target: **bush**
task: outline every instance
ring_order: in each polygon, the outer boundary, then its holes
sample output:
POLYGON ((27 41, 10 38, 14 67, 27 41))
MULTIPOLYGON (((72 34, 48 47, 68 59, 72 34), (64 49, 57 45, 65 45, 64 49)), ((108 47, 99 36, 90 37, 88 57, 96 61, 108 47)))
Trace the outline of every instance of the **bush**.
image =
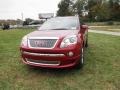
POLYGON ((107 25, 114 25, 114 22, 113 21, 109 21, 108 20, 107 25))
POLYGON ((10 25, 8 24, 4 24, 2 29, 4 29, 2 30, 10 29, 10 25))

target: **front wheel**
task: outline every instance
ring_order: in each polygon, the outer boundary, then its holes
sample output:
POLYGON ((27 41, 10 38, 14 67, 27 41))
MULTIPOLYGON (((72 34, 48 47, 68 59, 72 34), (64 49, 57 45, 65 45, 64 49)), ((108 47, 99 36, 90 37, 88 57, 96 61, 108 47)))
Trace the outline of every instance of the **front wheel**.
POLYGON ((81 56, 79 62, 76 66, 77 69, 79 69, 83 67, 84 65, 84 47, 82 47, 81 52, 81 56))

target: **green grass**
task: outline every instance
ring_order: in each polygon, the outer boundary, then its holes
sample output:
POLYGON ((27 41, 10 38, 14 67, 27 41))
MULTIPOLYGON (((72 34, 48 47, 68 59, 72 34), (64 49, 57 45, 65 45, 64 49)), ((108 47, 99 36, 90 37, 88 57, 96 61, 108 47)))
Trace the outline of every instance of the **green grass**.
POLYGON ((110 21, 106 22, 86 22, 87 25, 92 26, 104 26, 109 25, 107 26, 116 25, 120 25, 120 21, 110 21))
POLYGON ((24 65, 21 61, 21 59, 19 49, 20 42, 22 37, 26 34, 32 31, 33 30, 13 30, 9 31, 0 31, 0 90, 120 90, 120 37, 107 35, 89 33, 89 46, 86 50, 85 59, 85 65, 83 69, 79 70, 74 69, 70 70, 69 69, 65 70, 55 69, 45 69, 29 67, 30 66, 24 65))
POLYGON ((111 26, 91 26, 90 29, 95 30, 99 30, 102 31, 100 30, 106 31, 119 32, 120 32, 120 25, 115 25, 117 26, 113 25, 111 26))

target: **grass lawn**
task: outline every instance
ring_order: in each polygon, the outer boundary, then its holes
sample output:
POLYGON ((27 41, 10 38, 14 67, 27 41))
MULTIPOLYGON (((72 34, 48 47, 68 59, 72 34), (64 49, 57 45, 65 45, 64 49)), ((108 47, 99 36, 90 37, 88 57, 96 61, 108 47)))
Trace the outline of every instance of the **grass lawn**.
POLYGON ((120 90, 120 37, 107 35, 99 34, 89 33, 89 46, 86 50, 86 52, 85 59, 86 59, 84 68, 80 70, 72 69, 73 70, 47 69, 35 68, 24 65, 21 61, 19 50, 19 47, 21 39, 24 35, 32 31, 33 30, 15 30, 1 31, 0 29, 0 90, 120 90))
POLYGON ((90 26, 90 29, 95 30, 99 30, 102 31, 100 30, 106 31, 119 32, 120 32, 120 25, 113 25, 111 26, 90 26))
POLYGON ((113 25, 120 25, 120 22, 118 21, 109 21, 107 22, 86 22, 87 25, 94 26, 103 26, 110 25, 108 26, 113 25))

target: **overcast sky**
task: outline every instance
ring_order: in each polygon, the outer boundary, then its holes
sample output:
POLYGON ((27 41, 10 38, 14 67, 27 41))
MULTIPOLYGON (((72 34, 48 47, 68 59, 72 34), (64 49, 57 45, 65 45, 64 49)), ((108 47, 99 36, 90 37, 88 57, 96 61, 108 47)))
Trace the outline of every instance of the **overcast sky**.
POLYGON ((22 19, 22 17, 21 13, 23 13, 24 19, 27 18, 39 19, 38 18, 38 14, 41 13, 56 13, 57 9, 58 11, 58 5, 57 7, 58 3, 62 0, 0 0, 0 19, 22 19))

